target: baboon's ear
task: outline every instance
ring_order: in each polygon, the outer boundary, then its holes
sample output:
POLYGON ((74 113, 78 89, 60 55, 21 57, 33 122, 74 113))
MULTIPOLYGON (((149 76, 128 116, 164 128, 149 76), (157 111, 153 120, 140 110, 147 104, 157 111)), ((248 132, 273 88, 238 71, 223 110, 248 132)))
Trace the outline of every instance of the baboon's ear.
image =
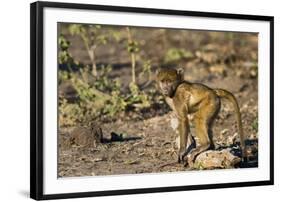
POLYGON ((177 73, 181 80, 184 80, 184 69, 180 67, 181 68, 178 68, 176 69, 177 73))

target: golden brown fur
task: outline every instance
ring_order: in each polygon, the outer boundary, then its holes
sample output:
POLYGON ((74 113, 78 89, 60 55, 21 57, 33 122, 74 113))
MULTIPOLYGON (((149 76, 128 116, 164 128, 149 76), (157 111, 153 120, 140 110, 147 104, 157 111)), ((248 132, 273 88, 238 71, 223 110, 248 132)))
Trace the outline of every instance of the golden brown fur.
POLYGON ((221 107, 221 98, 224 98, 228 100, 233 104, 237 118, 238 126, 238 131, 240 136, 241 146, 243 157, 245 157, 244 148, 244 142, 242 125, 240 112, 238 104, 233 94, 223 89, 212 89, 202 84, 184 81, 183 76, 183 69, 164 69, 157 72, 157 82, 161 92, 165 97, 166 102, 175 113, 179 122, 178 128, 180 140, 180 143, 178 155, 178 161, 182 162, 187 154, 187 163, 191 166, 197 155, 206 150, 213 144, 211 134, 211 128, 214 120, 221 107), (192 139, 189 129, 189 123, 188 114, 193 114, 194 119, 193 120, 195 128, 196 144, 195 148, 191 149, 186 155, 187 149, 187 143, 191 143, 192 139))

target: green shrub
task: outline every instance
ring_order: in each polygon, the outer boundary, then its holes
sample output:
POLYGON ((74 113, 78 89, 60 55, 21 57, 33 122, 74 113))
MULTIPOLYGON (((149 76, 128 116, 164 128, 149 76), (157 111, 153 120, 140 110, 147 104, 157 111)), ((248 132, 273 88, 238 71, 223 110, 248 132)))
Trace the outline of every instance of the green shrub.
POLYGON ((179 48, 181 49, 177 48, 172 48, 168 50, 165 55, 164 62, 167 63, 174 63, 179 61, 183 59, 189 59, 194 57, 194 55, 189 51, 184 50, 186 49, 179 48))
POLYGON ((253 121, 252 125, 252 129, 256 132, 258 132, 258 118, 257 118, 253 121))
POLYGON ((69 32, 73 35, 79 35, 82 40, 84 45, 92 64, 92 75, 95 77, 99 76, 98 75, 97 71, 96 58, 96 49, 101 45, 107 44, 107 40, 108 36, 103 34, 101 30, 101 26, 99 25, 87 25, 75 24, 71 24, 69 27, 69 32))

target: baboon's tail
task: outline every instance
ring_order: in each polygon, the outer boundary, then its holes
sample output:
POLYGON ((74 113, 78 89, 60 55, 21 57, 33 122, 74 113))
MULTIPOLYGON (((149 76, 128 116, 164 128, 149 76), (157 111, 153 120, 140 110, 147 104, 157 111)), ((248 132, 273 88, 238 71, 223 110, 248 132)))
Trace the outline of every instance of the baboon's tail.
POLYGON ((242 159, 246 158, 245 146, 245 142, 244 137, 242 125, 241 115, 238 103, 236 99, 233 94, 225 90, 221 89, 214 89, 215 92, 219 97, 227 99, 229 101, 233 104, 235 111, 237 121, 238 125, 238 132, 240 137, 240 141, 242 153, 242 159))

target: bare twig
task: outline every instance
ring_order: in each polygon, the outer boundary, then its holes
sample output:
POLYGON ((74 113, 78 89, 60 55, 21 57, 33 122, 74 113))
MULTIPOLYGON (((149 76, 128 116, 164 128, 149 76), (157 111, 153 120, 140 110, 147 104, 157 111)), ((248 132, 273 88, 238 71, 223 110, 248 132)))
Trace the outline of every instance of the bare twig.
MULTIPOLYGON (((134 52, 135 51, 131 51, 130 53, 131 59, 132 75, 132 82, 135 83, 136 83, 135 69, 136 63, 136 56, 134 52)), ((128 45, 132 44, 133 42, 133 41, 130 29, 131 28, 127 27, 126 28, 128 39, 128 45)))
POLYGON ((173 161, 173 162, 166 163, 159 166, 158 169, 160 169, 164 167, 173 165, 179 163, 177 161, 173 161))

